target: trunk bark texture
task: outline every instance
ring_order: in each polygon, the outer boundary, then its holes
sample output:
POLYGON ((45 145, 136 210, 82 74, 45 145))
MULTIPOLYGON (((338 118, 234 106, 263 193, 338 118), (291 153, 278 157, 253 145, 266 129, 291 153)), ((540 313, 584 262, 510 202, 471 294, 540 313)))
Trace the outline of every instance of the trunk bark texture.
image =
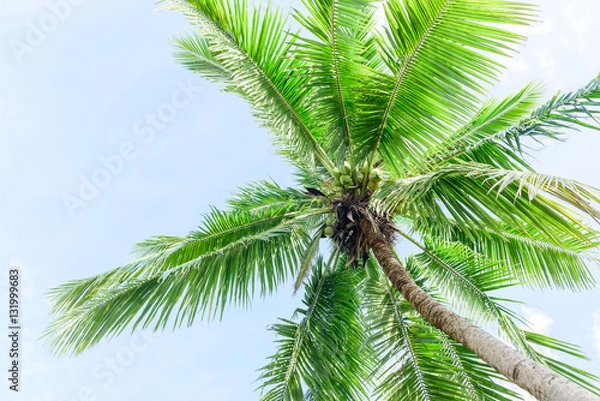
POLYGON ((462 344, 471 350, 494 369, 541 401, 600 401, 599 397, 544 366, 531 360, 487 332, 471 323, 439 303, 417 285, 409 275, 396 257, 392 247, 385 239, 385 237, 365 218, 361 224, 361 229, 367 236, 369 244, 383 270, 391 282, 400 293, 426 320, 456 341, 462 344))

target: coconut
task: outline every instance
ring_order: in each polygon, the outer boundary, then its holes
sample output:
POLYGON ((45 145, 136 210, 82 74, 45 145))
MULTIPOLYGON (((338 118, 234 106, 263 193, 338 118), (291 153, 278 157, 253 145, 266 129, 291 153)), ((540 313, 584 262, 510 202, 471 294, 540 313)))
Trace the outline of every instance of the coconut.
POLYGON ((378 189, 379 187, 379 182, 381 181, 371 179, 371 180, 368 181, 368 186, 370 190, 374 191, 378 189))
POLYGON ((333 227, 332 226, 328 226, 324 228, 323 233, 325 236, 330 237, 333 235, 334 231, 333 227))
POLYGON ((352 166, 351 165, 348 161, 344 161, 343 167, 342 170, 343 174, 350 174, 352 170, 352 166))
POLYGON ((361 172, 363 175, 367 175, 368 169, 369 169, 369 165, 368 161, 366 161, 362 164, 361 168, 361 172))
POLYGON ((351 177, 348 175, 346 174, 344 174, 340 176, 340 183, 344 186, 349 186, 353 185, 353 181, 351 177))
POLYGON ((383 177, 383 174, 381 170, 379 169, 374 169, 370 172, 369 176, 370 180, 379 181, 381 181, 383 177))
POLYGON ((353 182, 358 183, 362 181, 362 174, 357 170, 359 169, 354 169, 352 172, 352 176, 353 182))

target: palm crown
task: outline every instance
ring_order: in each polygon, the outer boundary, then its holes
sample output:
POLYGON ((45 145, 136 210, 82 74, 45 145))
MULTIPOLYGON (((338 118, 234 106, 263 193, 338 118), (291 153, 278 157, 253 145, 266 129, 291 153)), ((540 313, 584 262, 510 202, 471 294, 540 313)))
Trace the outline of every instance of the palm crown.
POLYGON ((79 353, 103 339, 139 327, 155 329, 192 324, 196 318, 218 318, 228 305, 248 305, 255 296, 266 296, 293 279, 297 290, 304 285, 304 299, 291 320, 282 320, 272 327, 279 336, 277 351, 262 370, 263 400, 465 400, 513 400, 520 396, 504 387, 502 376, 419 312, 391 278, 374 248, 373 232, 379 233, 390 247, 395 237, 419 251, 398 256, 407 272, 433 299, 492 329, 526 356, 596 393, 592 375, 543 354, 544 347, 583 358, 577 347, 521 328, 522 320, 492 292, 515 285, 582 290, 596 285, 587 264, 597 262, 592 251, 598 244, 599 232, 583 222, 582 215, 599 218, 600 191, 580 183, 534 172, 525 158, 528 140, 559 139, 565 133, 582 127, 599 128, 600 78, 574 93, 559 94, 541 105, 539 85, 532 84, 505 99, 485 100, 485 94, 502 70, 501 59, 513 53, 523 38, 510 29, 532 23, 535 10, 531 5, 505 0, 303 0, 305 11, 295 11, 292 26, 275 7, 252 8, 244 1, 186 0, 165 5, 187 14, 196 32, 175 40, 179 62, 249 101, 258 120, 273 133, 278 151, 297 168, 298 188, 284 188, 265 180, 240 189, 225 210, 212 209, 199 228, 184 237, 158 236, 136 245, 134 261, 97 276, 67 283, 51 291, 55 319, 47 331, 49 346, 58 353, 79 353))

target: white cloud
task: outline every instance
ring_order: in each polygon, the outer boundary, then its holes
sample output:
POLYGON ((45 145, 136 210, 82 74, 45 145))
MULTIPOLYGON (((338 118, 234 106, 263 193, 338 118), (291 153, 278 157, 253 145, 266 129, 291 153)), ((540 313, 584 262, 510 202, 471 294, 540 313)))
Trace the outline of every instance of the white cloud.
POLYGON ((528 72, 531 70, 531 66, 529 62, 521 54, 516 56, 505 60, 504 64, 506 67, 506 72, 505 76, 509 74, 523 74, 528 72))
POLYGON ((385 25, 386 16, 385 15, 385 10, 383 4, 383 3, 378 5, 376 10, 375 13, 376 22, 375 27, 378 31, 383 32, 383 28, 385 25))
POLYGON ((549 48, 540 48, 535 51, 535 55, 537 63, 537 65, 543 73, 546 78, 553 78, 556 73, 556 67, 557 61, 552 52, 549 48))
POLYGON ((543 312, 541 310, 525 306, 522 306, 522 311, 526 319, 529 323, 528 327, 531 331, 542 334, 549 335, 551 327, 554 321, 554 319, 548 316, 543 312))
POLYGON ((540 35, 545 35, 555 31, 555 25, 554 18, 552 17, 548 17, 539 23, 534 25, 531 30, 532 35, 533 34, 540 35))
POLYGON ((559 36, 559 42, 562 47, 566 48, 570 48, 572 45, 572 41, 570 37, 564 33, 560 33, 559 36))
POLYGON ((592 329, 594 336, 595 341, 595 345, 597 352, 599 358, 600 356, 600 311, 597 311, 593 313, 593 324, 592 329))
MULTIPOLYGON (((533 307, 522 306, 521 308, 525 318, 529 323, 526 328, 530 331, 545 335, 550 335, 551 329, 554 322, 554 319, 547 315, 542 311, 533 307)), ((556 351, 536 345, 532 347, 539 352, 549 357, 560 360, 560 356, 556 351)))
POLYGON ((577 52, 581 55, 586 55, 591 46, 590 38, 595 38, 600 30, 596 20, 596 14, 591 10, 598 5, 595 0, 589 2, 587 9, 585 4, 575 4, 571 2, 561 7, 561 13, 565 22, 564 27, 570 32, 571 40, 577 52), (581 11, 586 9, 591 11, 586 13, 581 11))

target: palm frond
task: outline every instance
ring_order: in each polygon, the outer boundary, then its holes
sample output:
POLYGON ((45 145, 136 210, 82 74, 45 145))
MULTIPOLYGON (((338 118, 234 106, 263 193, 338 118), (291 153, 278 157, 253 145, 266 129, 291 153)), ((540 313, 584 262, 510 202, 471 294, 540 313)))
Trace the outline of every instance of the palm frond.
POLYGON ((500 260, 513 271, 519 281, 530 287, 539 288, 554 288, 576 290, 584 290, 593 288, 596 282, 589 266, 600 265, 600 260, 593 252, 599 244, 598 234, 592 232, 584 234, 588 237, 584 242, 566 233, 557 233, 562 236, 562 240, 557 242, 550 242, 535 229, 531 229, 526 233, 520 233, 509 226, 505 226, 503 231, 497 231, 486 227, 468 228, 452 223, 448 228, 447 234, 443 236, 444 241, 452 242, 458 241, 474 251, 494 260, 500 260))
POLYGON ((272 210, 279 209, 285 212, 296 210, 310 206, 313 200, 305 195, 304 191, 294 188, 283 188, 275 182, 271 180, 268 181, 264 180, 247 185, 238 188, 231 198, 227 200, 227 204, 235 210, 251 213, 258 213, 265 209, 272 210))
POLYGON ((366 62, 365 55, 375 43, 368 38, 375 22, 374 16, 375 12, 374 0, 303 0, 306 12, 296 10, 295 17, 309 31, 310 37, 299 37, 294 55, 309 63, 307 67, 310 71, 310 83, 315 89, 312 99, 320 105, 313 116, 324 126, 324 134, 329 153, 335 155, 340 166, 347 152, 351 147, 351 130, 354 124, 354 106, 360 83, 362 65, 366 62))
MULTIPOLYGON (((450 400, 462 400, 466 399, 504 401, 518 399, 515 393, 501 386, 503 379, 469 350, 455 343, 433 327, 416 313, 410 304, 406 302, 381 274, 374 273, 365 287, 364 297, 372 343, 377 357, 380 362, 376 375, 375 400, 398 401, 407 399, 421 401, 450 400)), ((408 263, 407 268, 417 271, 408 263)))
POLYGON ((177 37, 173 40, 173 44, 177 50, 175 54, 175 59, 187 68, 198 73, 207 80, 223 85, 224 90, 234 92, 237 90, 239 94, 244 95, 240 88, 233 84, 234 80, 233 74, 223 66, 211 51, 209 41, 198 35, 193 33, 186 36, 177 37))
MULTIPOLYGON (((310 229, 318 225, 326 209, 310 209, 310 204, 289 202, 285 207, 276 202, 271 209, 263 205, 258 209, 221 211, 216 209, 206 216, 201 227, 185 237, 155 237, 139 244, 136 249, 137 259, 121 267, 90 278, 68 282, 50 292, 55 319, 46 332, 47 343, 55 353, 79 353, 105 338, 120 334, 128 327, 134 329, 138 327, 162 330, 170 323, 175 327, 192 324, 197 316, 210 319, 222 314, 224 308, 229 305, 248 306, 255 295, 266 296, 294 274, 304 253, 310 245, 310 229)), ((234 203, 250 205, 252 200, 242 201, 238 199, 234 203)))
POLYGON ((437 235, 443 235, 453 221, 466 228, 475 227, 481 228, 486 227, 498 232, 509 226, 524 236, 532 230, 537 230, 541 236, 551 243, 558 244, 566 234, 581 241, 587 241, 596 232, 583 224, 576 212, 583 212, 596 219, 600 216, 598 205, 600 198, 600 191, 572 180, 535 173, 498 169, 475 163, 458 163, 441 167, 434 172, 420 176, 387 181, 375 195, 377 201, 391 211, 412 219, 416 226, 433 228, 437 235))
POLYGON ((524 322, 497 301, 494 296, 488 294, 488 292, 519 285, 518 277, 501 262, 490 260, 461 244, 455 243, 447 243, 422 245, 407 234, 401 233, 424 251, 411 257, 409 263, 422 276, 427 280, 428 285, 438 289, 439 293, 449 302, 451 307, 463 316, 482 325, 494 325, 501 337, 511 342, 519 349, 528 349, 526 338, 518 328, 518 324, 524 322))
POLYGON ((294 284, 294 292, 298 291, 302 285, 305 279, 310 275, 311 269, 314 265, 314 260, 319 252, 319 246, 322 235, 322 230, 320 229, 314 232, 315 233, 306 251, 302 257, 299 270, 294 284))
POLYGON ((332 172, 334 165, 319 142, 316 120, 309 118, 310 112, 305 101, 311 86, 306 85, 306 76, 300 73, 302 61, 288 57, 293 41, 281 12, 272 7, 262 10, 258 8, 250 9, 246 0, 235 1, 223 0, 172 0, 165 2, 165 8, 181 11, 190 19, 196 30, 196 35, 177 40, 176 44, 179 48, 178 56, 187 66, 212 80, 222 82, 226 89, 238 93, 250 103, 258 119, 275 134, 276 142, 281 152, 296 163, 314 165, 313 159, 332 172))
POLYGON ((521 153, 528 145, 525 140, 541 141, 546 138, 557 140, 562 140, 567 132, 584 128, 600 130, 600 76, 585 86, 576 91, 564 94, 559 93, 527 117, 510 127, 495 131, 483 132, 476 136, 467 137, 465 141, 441 158, 445 161, 454 159, 473 160, 482 160, 481 156, 486 154, 490 155, 503 154, 511 155, 521 153))
POLYGON ((363 114, 355 141, 363 155, 370 155, 371 164, 377 152, 382 157, 391 171, 399 173, 406 164, 420 160, 426 151, 436 146, 452 132, 468 121, 481 103, 480 97, 485 91, 485 85, 494 81, 502 67, 496 57, 509 55, 523 38, 506 27, 530 24, 533 16, 533 8, 525 3, 502 0, 490 2, 478 0, 434 0, 425 2, 417 0, 389 0, 384 3, 387 22, 384 39, 380 40, 382 51, 387 57, 387 65, 393 74, 393 80, 383 76, 373 83, 378 86, 367 88, 369 93, 361 104, 363 114))
POLYGON ((541 94, 539 85, 530 84, 517 93, 500 100, 491 100, 485 103, 471 120, 440 144, 426 154, 416 168, 420 169, 421 173, 432 171, 437 167, 455 159, 480 163, 503 169, 530 169, 528 163, 524 160, 520 151, 510 146, 496 143, 482 144, 478 147, 472 147, 477 143, 509 128, 521 121, 523 117, 529 115, 538 103, 541 94))
POLYGON ((361 320, 359 288, 364 277, 361 271, 343 269, 343 261, 337 267, 331 266, 327 269, 322 259, 318 259, 311 278, 305 287, 304 306, 296 310, 294 320, 282 320, 272 328, 278 335, 278 349, 266 366, 262 368, 261 379, 264 392, 260 401, 271 401, 304 400, 305 387, 310 393, 312 400, 357 400, 366 399, 367 378, 370 371, 370 357, 366 351, 364 331, 361 320))

